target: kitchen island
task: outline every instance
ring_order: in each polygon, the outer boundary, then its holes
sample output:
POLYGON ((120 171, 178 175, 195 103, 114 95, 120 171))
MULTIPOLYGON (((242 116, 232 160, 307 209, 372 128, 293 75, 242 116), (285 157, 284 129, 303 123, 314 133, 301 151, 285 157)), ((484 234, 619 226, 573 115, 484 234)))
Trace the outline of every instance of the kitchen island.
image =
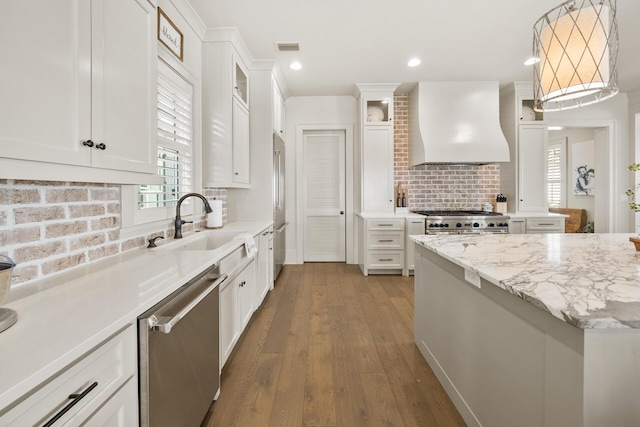
POLYGON ((640 421, 640 254, 629 241, 630 234, 576 234, 510 235, 482 234, 478 235, 441 235, 411 236, 416 244, 415 302, 415 342, 467 423, 478 426, 639 426, 640 421))

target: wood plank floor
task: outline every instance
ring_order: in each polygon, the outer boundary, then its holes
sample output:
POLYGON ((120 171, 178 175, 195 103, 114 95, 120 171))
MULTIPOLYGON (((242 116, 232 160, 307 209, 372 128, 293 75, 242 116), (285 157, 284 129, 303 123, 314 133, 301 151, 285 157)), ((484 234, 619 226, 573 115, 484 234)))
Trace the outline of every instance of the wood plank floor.
POLYGON ((413 342, 413 279, 399 276, 363 276, 357 266, 335 263, 308 263, 285 266, 276 284, 252 319, 222 371, 220 397, 211 407, 202 427, 323 426, 461 426, 465 424, 413 342))

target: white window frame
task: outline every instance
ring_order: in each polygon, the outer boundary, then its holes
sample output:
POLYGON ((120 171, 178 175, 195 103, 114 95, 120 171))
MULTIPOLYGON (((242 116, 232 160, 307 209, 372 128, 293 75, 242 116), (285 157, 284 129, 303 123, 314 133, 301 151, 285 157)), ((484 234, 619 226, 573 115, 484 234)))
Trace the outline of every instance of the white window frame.
MULTIPOLYGON (((567 203, 567 199, 566 195, 567 191, 567 157, 566 153, 567 141, 567 137, 562 137, 564 138, 554 140, 549 142, 547 148, 547 162, 549 162, 549 151, 556 149, 559 149, 560 167, 559 179, 554 181, 559 185, 560 193, 560 203, 558 207, 566 207, 567 203)), ((552 181, 549 177, 549 173, 551 169, 547 163, 547 175, 546 179, 548 203, 549 207, 553 207, 550 200, 551 193, 549 190, 549 185, 552 181)))
MULTIPOLYGON (((121 218, 122 228, 121 237, 135 236, 141 233, 154 231, 161 227, 171 224, 175 216, 175 206, 143 209, 138 208, 138 185, 123 185, 121 197, 121 218)), ((192 151, 192 187, 190 191, 202 193, 201 183, 202 179, 201 164, 199 160, 201 156, 201 85, 199 80, 185 68, 181 63, 163 55, 157 59, 159 73, 171 72, 175 74, 193 87, 193 117, 192 126, 193 130, 192 151)), ((193 219, 195 210, 202 205, 191 197, 181 205, 181 216, 185 219, 193 219)))

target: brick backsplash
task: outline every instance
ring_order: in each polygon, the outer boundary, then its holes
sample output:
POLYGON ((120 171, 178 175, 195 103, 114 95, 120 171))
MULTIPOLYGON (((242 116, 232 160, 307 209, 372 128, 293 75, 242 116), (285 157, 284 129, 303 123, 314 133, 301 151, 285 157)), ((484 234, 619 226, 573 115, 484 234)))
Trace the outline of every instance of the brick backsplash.
POLYGON ((446 209, 480 209, 483 203, 494 201, 496 196, 500 191, 500 172, 499 165, 420 165, 409 168, 408 153, 408 97, 404 95, 394 96, 394 177, 395 185, 401 184, 406 193, 407 205, 411 210, 446 209))
MULTIPOLYGON (((152 233, 123 239, 120 236, 120 186, 107 184, 10 180, 0 180, 0 254, 11 256, 17 264, 12 279, 12 285, 24 284, 51 274, 89 263, 130 250, 146 246, 148 238, 160 235, 166 238, 173 237, 173 225, 169 220, 152 233)), ((226 222, 227 189, 206 189, 203 194, 209 199, 215 198, 223 201, 223 223, 226 222)), ((193 224, 185 224, 183 230, 187 232, 205 227, 204 214, 203 219, 193 224)))

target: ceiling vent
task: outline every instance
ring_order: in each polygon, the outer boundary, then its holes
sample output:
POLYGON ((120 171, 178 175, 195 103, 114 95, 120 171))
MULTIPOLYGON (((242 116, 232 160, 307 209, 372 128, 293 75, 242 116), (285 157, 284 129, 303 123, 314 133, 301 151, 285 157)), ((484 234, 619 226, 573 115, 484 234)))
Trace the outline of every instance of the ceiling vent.
POLYGON ((286 53, 291 52, 298 52, 300 49, 299 43, 294 42, 291 42, 287 43, 276 43, 277 48, 278 52, 286 53))

